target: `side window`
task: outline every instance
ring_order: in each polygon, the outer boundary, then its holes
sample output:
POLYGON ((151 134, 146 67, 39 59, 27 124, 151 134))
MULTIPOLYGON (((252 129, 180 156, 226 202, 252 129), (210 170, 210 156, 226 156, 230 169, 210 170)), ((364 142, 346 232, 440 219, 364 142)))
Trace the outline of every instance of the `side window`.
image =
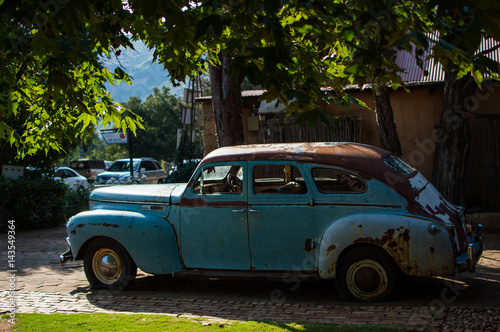
POLYGON ((253 189, 255 194, 307 194, 307 187, 300 171, 296 166, 283 164, 281 165, 269 165, 265 164, 263 165, 255 165, 253 173, 253 189))
POLYGON ((141 164, 140 168, 145 168, 147 172, 148 171, 151 171, 156 169, 154 164, 150 161, 142 161, 141 164))
POLYGON ((205 167, 194 183, 194 192, 197 194, 209 195, 232 194, 242 194, 243 190, 243 171, 241 166, 237 165, 223 165, 219 166, 205 167))
POLYGON ((74 177, 76 177, 76 175, 72 172, 68 170, 64 170, 65 174, 65 177, 69 178, 74 177))
POLYGON ((312 174, 315 184, 320 192, 324 194, 351 193, 364 193, 367 189, 367 185, 361 178, 351 173, 333 169, 325 168, 316 168, 312 170, 312 174))

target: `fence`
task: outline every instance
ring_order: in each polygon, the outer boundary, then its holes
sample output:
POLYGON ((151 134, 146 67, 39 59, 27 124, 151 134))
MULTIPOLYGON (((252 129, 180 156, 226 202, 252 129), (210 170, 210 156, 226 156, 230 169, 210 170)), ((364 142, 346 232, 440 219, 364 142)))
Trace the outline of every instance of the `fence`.
POLYGON ((286 117, 282 116, 276 118, 259 121, 259 143, 282 143, 305 142, 361 142, 362 117, 353 116, 341 116, 337 118, 337 127, 332 124, 328 126, 322 123, 312 126, 306 123, 296 123, 296 117, 286 117))

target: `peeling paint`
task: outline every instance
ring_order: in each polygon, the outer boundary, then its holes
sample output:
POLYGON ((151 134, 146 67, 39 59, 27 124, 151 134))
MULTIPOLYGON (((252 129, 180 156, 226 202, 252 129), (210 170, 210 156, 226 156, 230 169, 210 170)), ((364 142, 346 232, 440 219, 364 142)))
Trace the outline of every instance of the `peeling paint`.
POLYGON ((410 251, 410 239, 409 230, 404 227, 400 227, 395 229, 389 229, 385 232, 383 236, 379 238, 368 237, 364 237, 357 239, 352 242, 355 244, 372 244, 383 248, 389 252, 394 259, 398 262, 403 263, 402 265, 409 265, 413 266, 415 263, 418 264, 418 262, 411 262, 410 251))
POLYGON ((307 238, 309 239, 306 239, 304 246, 305 251, 308 253, 310 253, 313 248, 313 240, 311 238, 307 238))

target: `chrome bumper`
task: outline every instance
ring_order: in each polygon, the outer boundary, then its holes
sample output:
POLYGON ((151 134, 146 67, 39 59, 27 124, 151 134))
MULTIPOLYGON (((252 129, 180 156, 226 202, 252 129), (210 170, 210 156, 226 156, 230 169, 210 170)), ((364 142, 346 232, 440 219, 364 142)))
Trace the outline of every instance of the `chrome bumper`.
POLYGON ((74 258, 69 243, 68 239, 66 239, 67 247, 67 251, 66 251, 59 256, 60 264, 63 265, 68 261, 73 261, 74 258))
POLYGON ((476 268, 476 265, 480 258, 483 252, 484 246, 483 247, 482 228, 481 223, 477 228, 475 235, 470 234, 468 237, 468 247, 466 252, 456 258, 455 261, 456 273, 466 272, 474 272, 476 268))

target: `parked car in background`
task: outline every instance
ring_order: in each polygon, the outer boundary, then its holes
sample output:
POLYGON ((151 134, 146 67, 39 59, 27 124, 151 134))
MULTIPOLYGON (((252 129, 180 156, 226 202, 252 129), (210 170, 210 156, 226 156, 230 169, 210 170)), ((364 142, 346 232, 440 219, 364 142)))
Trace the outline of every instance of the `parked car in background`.
POLYGON ((367 301, 385 300, 395 297, 401 287, 404 274, 415 277, 446 276, 474 270, 483 250, 481 226, 474 233, 471 225, 466 225, 463 210, 446 201, 433 186, 415 169, 396 156, 380 148, 355 143, 294 143, 224 147, 210 153, 201 161, 188 183, 138 186, 116 186, 93 190, 90 199, 91 210, 74 216, 67 224, 69 250, 61 255, 61 262, 83 259, 85 274, 91 286, 121 289, 131 285, 139 268, 146 273, 167 274, 177 277, 230 278, 267 278, 281 280, 325 279, 333 281, 341 298, 367 301))
POLYGON ((57 180, 61 180, 72 189, 76 189, 80 186, 85 187, 83 188, 88 188, 89 186, 88 180, 83 176, 78 173, 74 170, 70 168, 66 167, 59 167, 55 168, 54 179, 57 180))
POLYGON ((90 159, 78 159, 76 160, 72 160, 69 167, 73 169, 83 176, 87 178, 88 181, 95 181, 97 175, 105 171, 106 167, 104 160, 90 159))
MULTIPOLYGON (((141 183, 150 183, 154 184, 163 183, 165 174, 158 161, 152 158, 133 158, 133 164, 134 180, 141 183)), ((96 183, 100 185, 109 184, 119 184, 131 182, 130 163, 130 159, 119 159, 112 164, 107 170, 99 174, 96 179, 96 183)))

